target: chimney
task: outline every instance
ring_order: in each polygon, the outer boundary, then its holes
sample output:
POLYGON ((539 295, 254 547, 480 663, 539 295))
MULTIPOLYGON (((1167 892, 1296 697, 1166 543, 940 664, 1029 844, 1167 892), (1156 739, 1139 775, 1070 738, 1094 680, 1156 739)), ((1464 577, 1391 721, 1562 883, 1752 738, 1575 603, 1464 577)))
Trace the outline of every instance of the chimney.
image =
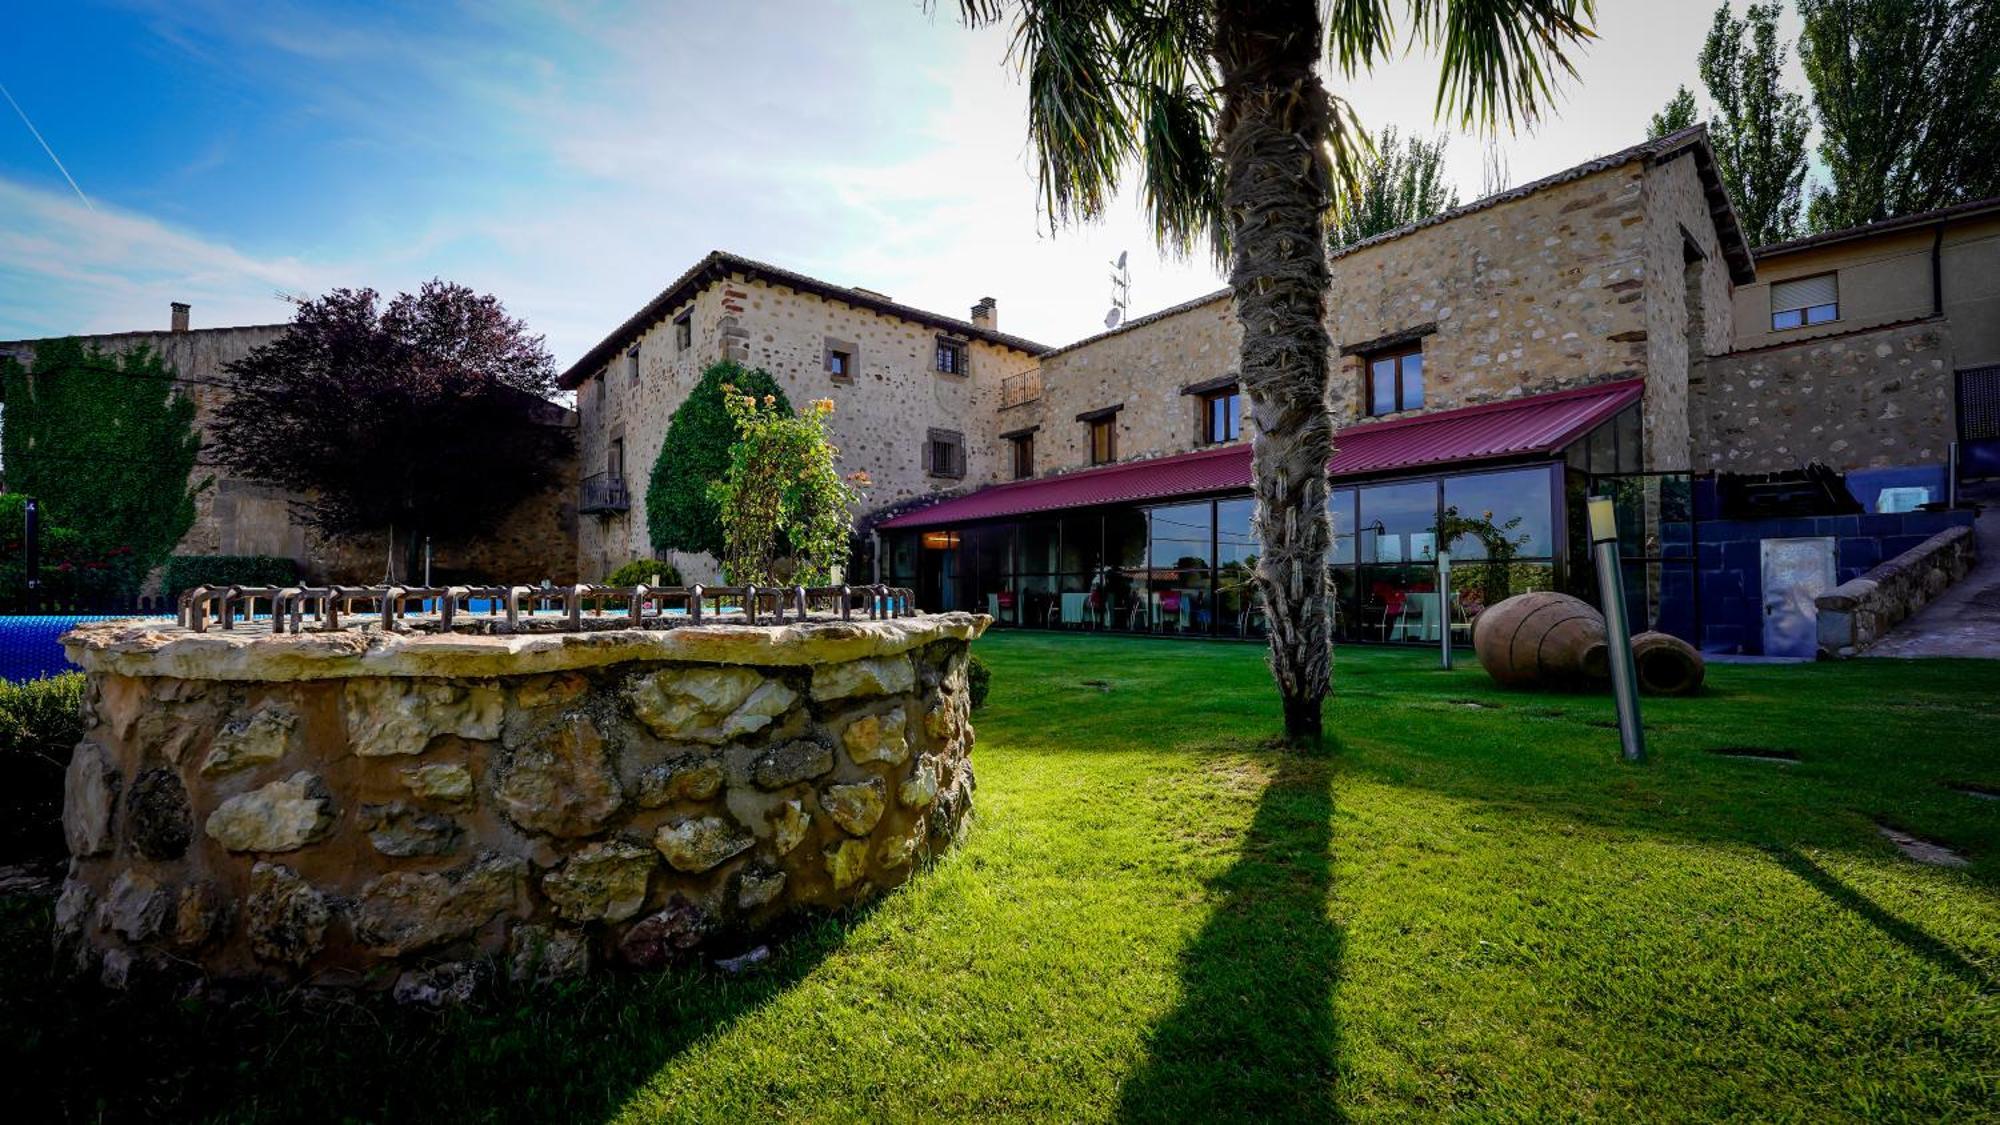
POLYGON ((188 303, 174 302, 171 305, 171 332, 176 333, 184 333, 189 331, 190 315, 191 307, 188 303))
POLYGON ((997 331, 997 303, 994 297, 983 297, 972 307, 970 319, 976 326, 992 331, 997 331))

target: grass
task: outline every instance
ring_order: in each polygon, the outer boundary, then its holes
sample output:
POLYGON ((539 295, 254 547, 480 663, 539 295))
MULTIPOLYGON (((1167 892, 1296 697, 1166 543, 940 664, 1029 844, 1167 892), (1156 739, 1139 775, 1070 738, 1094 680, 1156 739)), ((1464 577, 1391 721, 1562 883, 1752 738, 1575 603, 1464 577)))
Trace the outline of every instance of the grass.
POLYGON ((0 920, 0 1052, 68 1117, 173 1116, 235 1119, 888 1120, 976 1116, 1063 1120, 1284 1118, 1961 1119, 1993 1114, 2000 1096, 2000 804, 1958 790, 2000 788, 2000 665, 1953 662, 1714 667, 1704 697, 1647 701, 1650 764, 1619 764, 1608 698, 1502 693, 1475 668, 1440 673, 1427 653, 1342 650, 1328 722, 1339 746, 1313 758, 1266 749, 1277 709, 1256 648, 1130 639, 1007 635, 980 642, 995 685, 979 724, 977 823, 962 849, 867 911, 814 924, 783 943, 768 973, 727 979, 700 969, 499 994, 445 1016, 281 997, 250 1005, 109 998, 48 980, 45 900, 12 900, 0 920), (1955 871, 1913 864, 1876 832, 1881 823, 1951 845, 1973 860, 1955 871), (1796 754, 1796 764, 1740 757, 1758 749, 1796 754))

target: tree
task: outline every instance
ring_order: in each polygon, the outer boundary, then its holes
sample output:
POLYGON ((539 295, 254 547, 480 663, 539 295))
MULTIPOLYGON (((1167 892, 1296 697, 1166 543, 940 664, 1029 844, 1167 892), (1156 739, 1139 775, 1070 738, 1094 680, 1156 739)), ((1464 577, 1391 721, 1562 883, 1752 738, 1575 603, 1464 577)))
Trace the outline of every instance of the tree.
POLYGON ((730 449, 727 473, 710 488, 720 510, 725 533, 724 572, 732 584, 767 585, 783 582, 799 585, 826 585, 847 557, 858 484, 866 483, 865 475, 843 478, 838 469, 838 450, 827 436, 826 419, 835 407, 830 399, 817 399, 797 415, 781 407, 775 393, 760 397, 723 387, 724 405, 739 435, 730 449))
POLYGON ((1830 183, 1809 204, 1808 223, 1815 230, 1836 229, 2000 194, 2000 0, 1799 0, 1804 23, 1799 49, 1822 131, 1819 150, 1830 183))
POLYGON ((1052 224, 1098 218, 1130 168, 1162 246, 1183 253, 1203 243, 1229 265, 1234 314, 1242 329, 1239 371, 1251 418, 1259 560, 1255 578, 1270 624, 1270 663, 1282 701, 1288 741, 1317 744, 1332 658, 1326 592, 1330 527, 1325 508, 1333 423, 1326 407, 1329 367, 1325 307, 1330 281, 1323 225, 1356 197, 1360 151, 1358 125, 1346 103, 1328 94, 1316 66, 1323 56, 1351 79, 1406 47, 1436 50, 1443 65, 1434 109, 1457 125, 1516 125, 1540 117, 1557 71, 1574 72, 1563 51, 1590 36, 1591 0, 1335 0, 1323 22, 1320 0, 1079 0, 1069 3, 959 0, 963 20, 976 26, 1015 21, 1011 56, 1026 77, 1030 141, 1037 157, 1041 197, 1052 224), (1394 8, 1408 16, 1406 35, 1393 25, 1394 8))
POLYGON ((1447 140, 1441 135, 1429 141, 1413 136, 1402 140, 1391 127, 1377 139, 1374 152, 1362 170, 1357 194, 1329 226, 1329 250, 1334 250, 1423 220, 1459 205, 1458 193, 1443 177, 1443 161, 1447 140))
POLYGON ((306 524, 333 536, 387 531, 392 569, 400 545, 404 580, 417 573, 423 538, 457 539, 488 533, 524 499, 550 486, 574 445, 568 429, 552 423, 555 368, 545 344, 494 297, 435 279, 384 304, 373 289, 337 289, 320 298, 299 301, 287 332, 226 367, 233 391, 218 409, 214 435, 218 458, 237 473, 299 493, 293 509, 306 524))
POLYGON ((1694 125, 1698 119, 1698 110, 1694 94, 1684 85, 1679 87, 1660 112, 1651 117, 1647 132, 1648 140, 1656 140, 1694 125))
POLYGON ((1810 122, 1802 97, 1782 85, 1786 49, 1777 41, 1776 22, 1781 10, 1777 4, 1749 4, 1742 20, 1734 19, 1727 2, 1718 9, 1698 59, 1700 74, 1716 110, 1709 130, 1720 170, 1748 242, 1755 247, 1795 238, 1799 228, 1810 122))
POLYGON ((737 438, 737 425, 726 408, 724 387, 733 387, 741 394, 774 398, 776 407, 790 413, 790 406, 777 382, 763 369, 746 369, 734 361, 723 360, 710 365, 671 417, 663 442, 651 471, 646 501, 648 537, 658 555, 675 550, 724 558, 726 544, 719 506, 709 487, 723 478, 729 466, 731 449, 737 438))
POLYGON ((103 592, 135 593, 147 574, 170 554, 195 519, 195 494, 209 482, 191 479, 202 444, 194 426, 196 405, 175 386, 175 373, 149 348, 109 354, 72 338, 38 344, 31 366, 0 360, 0 390, 5 402, 0 441, 9 492, 38 498, 45 527, 72 530, 66 549, 106 574, 103 592))

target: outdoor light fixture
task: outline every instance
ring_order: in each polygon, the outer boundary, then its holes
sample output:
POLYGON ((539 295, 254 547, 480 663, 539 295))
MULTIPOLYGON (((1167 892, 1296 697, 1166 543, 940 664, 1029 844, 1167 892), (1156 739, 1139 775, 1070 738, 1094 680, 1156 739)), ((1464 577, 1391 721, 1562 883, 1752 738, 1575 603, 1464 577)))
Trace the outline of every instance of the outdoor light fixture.
POLYGON ((1448 671, 1454 666, 1451 645, 1451 562, 1449 548, 1441 548, 1436 552, 1439 619, 1441 634, 1440 669, 1448 671))
POLYGON ((1640 762, 1645 758, 1635 671, 1619 554, 1615 507, 1611 498, 1592 496, 1587 501, 1588 521, 1603 613, 1622 754, 1625 761, 1640 762))

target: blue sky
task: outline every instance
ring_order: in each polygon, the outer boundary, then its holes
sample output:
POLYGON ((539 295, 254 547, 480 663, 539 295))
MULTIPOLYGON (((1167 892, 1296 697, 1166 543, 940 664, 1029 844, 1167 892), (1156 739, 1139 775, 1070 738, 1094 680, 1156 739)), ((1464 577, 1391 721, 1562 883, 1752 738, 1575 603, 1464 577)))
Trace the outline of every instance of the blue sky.
MULTIPOLYGON (((242 3, 226 0, 9 2, 0 62, 3 83, 90 199, 86 207, 11 108, 0 102, 0 338, 164 327, 170 300, 191 301, 197 326, 286 320, 280 296, 356 284, 396 291, 439 275, 497 293, 569 362, 708 249, 725 248, 958 316, 981 295, 999 298, 1003 328, 1054 344, 1095 331, 1107 305, 1107 260, 1132 250, 1135 313, 1213 290, 1221 281, 1207 261, 1177 262, 1155 253, 1129 200, 1096 226, 1051 234, 1039 214, 1023 135, 1024 94, 1005 62, 1005 32, 970 33, 912 0, 740 0, 734 3, 242 3)), ((1705 4, 1604 0, 1601 33, 1554 121, 1501 143, 1515 183, 1635 142, 1676 83, 1693 81, 1693 57, 1712 10, 1705 4)), ((1428 131, 1433 66, 1419 57, 1338 87, 1354 99, 1365 123, 1428 131)), ((1466 199, 1478 195, 1483 139, 1454 138, 1450 166, 1466 199)))

